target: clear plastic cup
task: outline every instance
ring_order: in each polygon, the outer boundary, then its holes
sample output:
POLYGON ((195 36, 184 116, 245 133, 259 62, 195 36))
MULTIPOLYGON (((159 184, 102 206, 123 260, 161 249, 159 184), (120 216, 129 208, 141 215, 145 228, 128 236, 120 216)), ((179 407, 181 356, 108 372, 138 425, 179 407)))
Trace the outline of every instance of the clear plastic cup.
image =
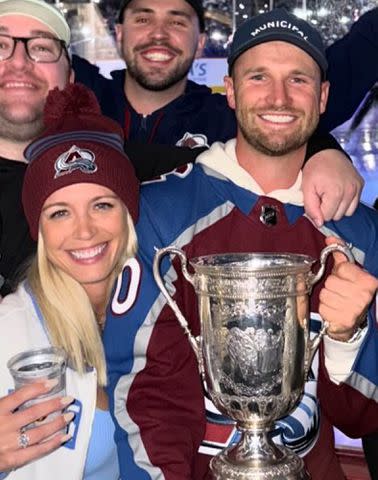
MULTIPOLYGON (((66 395, 66 372, 67 356, 63 349, 55 347, 50 347, 39 349, 22 352, 14 356, 7 362, 7 366, 14 380, 15 388, 16 389, 28 384, 56 379, 58 384, 48 392, 24 403, 19 409, 22 410, 38 403, 57 397, 61 397, 66 395)), ((61 413, 59 412, 54 412, 40 419, 32 424, 30 424, 25 428, 31 428, 50 421, 61 413)))

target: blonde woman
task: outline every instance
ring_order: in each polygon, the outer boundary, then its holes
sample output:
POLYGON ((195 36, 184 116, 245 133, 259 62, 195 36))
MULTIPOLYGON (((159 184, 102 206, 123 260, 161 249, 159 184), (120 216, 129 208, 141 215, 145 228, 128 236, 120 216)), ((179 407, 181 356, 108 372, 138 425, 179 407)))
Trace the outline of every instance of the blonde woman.
POLYGON ((36 256, 16 292, 6 297, 0 305, 0 453, 0 477, 12 480, 64 480, 118 480, 119 472, 116 450, 113 438, 113 424, 109 414, 107 398, 103 388, 106 383, 106 368, 101 336, 105 320, 105 310, 114 280, 127 258, 135 254, 137 246, 134 224, 138 215, 139 186, 132 167, 123 151, 122 132, 117 124, 101 115, 95 98, 83 86, 71 85, 64 91, 55 90, 49 94, 45 110, 45 124, 49 126, 43 135, 29 146, 25 153, 29 161, 23 188, 23 205, 32 236, 38 244, 36 256), (52 345, 64 348, 68 358, 66 397, 49 400, 20 411, 16 410, 24 402, 49 391, 53 385, 49 383, 31 385, 12 393, 13 381, 6 367, 8 359, 19 352, 52 345), (26 426, 52 412, 60 412, 55 419, 38 427, 24 430, 26 426), (72 423, 69 433, 65 433, 65 426, 72 423))

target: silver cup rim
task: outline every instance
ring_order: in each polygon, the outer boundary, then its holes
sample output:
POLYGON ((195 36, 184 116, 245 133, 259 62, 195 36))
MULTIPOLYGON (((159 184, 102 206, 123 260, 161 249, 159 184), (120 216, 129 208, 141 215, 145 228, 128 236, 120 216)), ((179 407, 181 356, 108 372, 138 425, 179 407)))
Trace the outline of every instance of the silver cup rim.
POLYGON ((260 274, 268 276, 273 275, 280 275, 283 273, 301 273, 308 272, 315 261, 311 256, 302 254, 261 252, 259 253, 239 253, 234 253, 205 255, 192 258, 189 262, 197 273, 212 274, 226 276, 232 273, 232 275, 249 273, 260 274), (269 261, 274 263, 268 263, 269 261))
MULTIPOLYGON (((57 347, 51 346, 49 347, 32 349, 20 352, 10 358, 7 363, 7 367, 12 375, 18 373, 19 369, 14 366, 25 356, 43 355, 54 354, 56 355, 61 367, 67 364, 67 355, 64 349, 57 347)), ((36 371, 23 371, 22 373, 25 378, 32 378, 36 375, 36 371)), ((48 375, 50 371, 56 370, 55 366, 44 370, 44 374, 48 375)))

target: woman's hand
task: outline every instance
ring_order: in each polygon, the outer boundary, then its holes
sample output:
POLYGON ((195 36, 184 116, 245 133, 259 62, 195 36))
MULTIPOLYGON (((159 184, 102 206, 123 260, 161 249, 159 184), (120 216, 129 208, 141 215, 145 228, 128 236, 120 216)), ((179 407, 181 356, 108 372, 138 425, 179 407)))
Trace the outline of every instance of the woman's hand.
POLYGON ((0 398, 0 472, 10 471, 48 454, 70 439, 70 435, 61 432, 73 418, 74 414, 69 412, 59 415, 50 421, 24 431, 24 427, 54 412, 62 412, 74 399, 70 397, 58 397, 35 404, 23 410, 16 411, 22 404, 48 392, 54 385, 52 381, 44 383, 38 383, 27 385, 4 397, 0 398))

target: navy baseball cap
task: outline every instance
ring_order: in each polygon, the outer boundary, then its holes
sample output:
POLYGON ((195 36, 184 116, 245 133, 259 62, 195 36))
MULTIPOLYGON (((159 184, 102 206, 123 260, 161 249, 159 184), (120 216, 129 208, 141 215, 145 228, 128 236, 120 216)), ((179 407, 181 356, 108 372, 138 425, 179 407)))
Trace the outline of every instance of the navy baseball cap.
MULTIPOLYGON (((202 4, 202 0, 183 0, 190 4, 195 11, 197 15, 199 20, 200 30, 202 33, 204 30, 205 25, 204 20, 204 9, 202 4)), ((132 0, 122 0, 119 12, 118 21, 119 23, 123 23, 123 17, 124 11, 128 5, 132 0)))
POLYGON ((290 43, 303 50, 312 57, 319 66, 322 74, 322 78, 325 79, 328 65, 325 53, 325 48, 320 33, 307 22, 286 11, 284 8, 277 8, 266 13, 255 16, 243 23, 236 31, 233 38, 228 59, 229 72, 231 72, 233 64, 240 55, 247 50, 262 43, 273 41, 282 41, 290 43))

